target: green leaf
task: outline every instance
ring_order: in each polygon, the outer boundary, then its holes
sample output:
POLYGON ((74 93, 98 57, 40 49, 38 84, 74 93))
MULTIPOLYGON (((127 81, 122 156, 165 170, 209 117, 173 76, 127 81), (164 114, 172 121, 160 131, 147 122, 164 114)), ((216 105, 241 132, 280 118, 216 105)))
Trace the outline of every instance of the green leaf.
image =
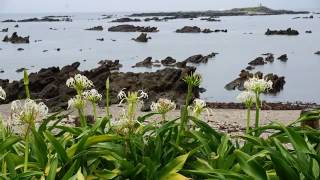
POLYGON ((36 128, 31 128, 33 134, 34 140, 34 142, 32 142, 32 145, 35 149, 35 155, 40 164, 42 168, 45 168, 48 158, 47 157, 47 145, 44 140, 42 136, 34 129, 36 128))
POLYGON ((69 159, 67 154, 64 148, 54 136, 48 131, 46 131, 45 134, 48 139, 52 144, 59 157, 60 157, 63 163, 66 163, 68 160, 69 159))
POLYGON ((251 156, 239 150, 235 150, 235 153, 239 162, 241 169, 247 174, 256 180, 267 180, 267 176, 265 171, 256 160, 250 160, 249 162, 250 157, 251 156))
POLYGON ((48 180, 55 180, 56 175, 57 171, 58 164, 58 160, 56 157, 51 163, 49 173, 47 179, 48 180))
POLYGON ((161 180, 165 180, 176 174, 176 173, 182 169, 189 155, 189 153, 187 153, 187 154, 179 156, 174 159, 168 163, 165 167, 160 170, 159 175, 159 179, 161 180))
POLYGON ((9 137, 4 141, 0 143, 0 152, 1 152, 6 149, 9 148, 20 140, 19 138, 15 136, 10 136, 12 137, 9 137))

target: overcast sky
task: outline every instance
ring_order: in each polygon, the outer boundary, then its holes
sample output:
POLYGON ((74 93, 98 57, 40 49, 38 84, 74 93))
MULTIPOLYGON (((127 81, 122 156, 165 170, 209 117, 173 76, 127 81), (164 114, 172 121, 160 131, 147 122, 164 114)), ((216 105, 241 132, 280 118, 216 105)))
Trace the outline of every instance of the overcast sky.
POLYGON ((42 12, 112 12, 145 11, 165 11, 188 10, 212 10, 227 9, 237 7, 257 6, 261 3, 266 6, 277 9, 320 9, 320 0, 0 0, 0 13, 14 13, 21 12, 19 13, 29 12, 33 13, 42 12))

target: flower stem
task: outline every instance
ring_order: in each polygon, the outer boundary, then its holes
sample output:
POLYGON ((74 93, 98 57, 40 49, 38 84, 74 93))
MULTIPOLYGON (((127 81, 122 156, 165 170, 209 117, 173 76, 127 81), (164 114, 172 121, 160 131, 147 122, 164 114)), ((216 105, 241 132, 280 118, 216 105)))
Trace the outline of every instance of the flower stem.
POLYGON ((24 83, 26 95, 27 98, 30 99, 29 82, 28 74, 25 68, 24 73, 24 83))
MULTIPOLYGON (((260 97, 259 93, 256 93, 256 104, 255 102, 256 106, 256 110, 255 123, 255 127, 256 129, 259 128, 260 113, 260 100, 259 95, 260 97)), ((256 134, 259 134, 257 131, 256 134)))
POLYGON ((250 117, 251 107, 248 107, 247 110, 246 125, 246 134, 250 133, 249 132, 250 126, 250 117))
POLYGON ((94 120, 98 119, 97 118, 96 104, 94 103, 92 103, 93 110, 94 120))
POLYGON ((166 120, 166 114, 164 113, 160 114, 162 115, 162 124, 164 124, 166 120))
POLYGON ((29 153, 28 155, 29 151, 29 134, 30 126, 32 125, 28 124, 28 126, 25 137, 25 147, 24 156, 25 154, 24 159, 24 172, 27 172, 28 168, 28 157, 29 153))
POLYGON ((83 110, 84 109, 78 109, 79 116, 80 120, 80 123, 81 127, 86 127, 87 125, 83 110))
POLYGON ((109 119, 110 113, 110 103, 109 105, 110 101, 109 103, 110 99, 109 101, 110 93, 109 95, 110 91, 110 84, 109 77, 106 81, 106 94, 105 92, 106 96, 106 115, 109 119))

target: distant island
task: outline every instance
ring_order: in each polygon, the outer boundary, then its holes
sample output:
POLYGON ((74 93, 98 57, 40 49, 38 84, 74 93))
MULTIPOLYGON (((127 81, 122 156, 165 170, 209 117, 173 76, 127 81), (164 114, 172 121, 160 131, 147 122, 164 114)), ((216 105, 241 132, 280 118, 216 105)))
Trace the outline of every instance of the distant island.
POLYGON ((257 7, 237 8, 232 9, 228 10, 218 10, 198 11, 189 11, 181 12, 183 11, 171 12, 162 12, 142 13, 136 13, 129 15, 132 17, 137 17, 156 16, 171 16, 183 18, 192 18, 208 16, 212 17, 219 16, 248 16, 267 15, 271 15, 292 14, 307 14, 311 12, 307 11, 302 11, 282 10, 276 10, 263 6, 259 6, 257 7))

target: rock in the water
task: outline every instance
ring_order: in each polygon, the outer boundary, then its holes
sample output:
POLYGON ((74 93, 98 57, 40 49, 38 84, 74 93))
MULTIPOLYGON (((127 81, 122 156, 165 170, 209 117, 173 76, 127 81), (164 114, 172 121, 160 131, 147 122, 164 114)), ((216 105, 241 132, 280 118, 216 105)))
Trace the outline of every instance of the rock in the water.
POLYGON ((22 48, 18 48, 17 51, 23 51, 25 49, 22 48))
POLYGON ((217 19, 213 17, 209 17, 207 18, 203 18, 199 19, 202 20, 210 22, 219 22, 222 20, 218 19, 217 19))
POLYGON ((134 41, 141 42, 149 42, 147 41, 152 38, 148 37, 147 38, 147 33, 141 33, 137 38, 133 38, 134 41))
POLYGON ((199 27, 195 26, 184 26, 183 28, 179 29, 176 30, 176 33, 200 33, 201 31, 201 29, 199 27))
POLYGON ((101 26, 97 26, 90 28, 84 30, 97 31, 103 31, 103 27, 101 26))
POLYGON ((119 60, 113 60, 115 61, 109 60, 102 60, 97 63, 100 65, 107 66, 109 70, 114 71, 114 70, 118 70, 122 67, 122 63, 121 65, 119 60))
POLYGON ((12 19, 8 19, 1 22, 7 23, 5 22, 15 22, 17 21, 12 19))
POLYGON ((119 26, 114 26, 109 28, 108 31, 113 32, 158 32, 158 31, 157 27, 149 27, 151 26, 145 27, 130 25, 117 25, 119 26))
POLYGON ((104 38, 97 38, 99 39, 95 39, 98 41, 104 41, 104 38))
POLYGON ((248 66, 247 65, 246 70, 252 71, 251 70, 255 69, 256 68, 252 66, 248 66))
POLYGON ((305 33, 310 34, 313 32, 311 30, 307 30, 306 32, 305 30, 305 33))
POLYGON ((206 28, 207 29, 202 30, 202 33, 210 33, 215 32, 210 29, 206 28))
POLYGON ((13 27, 18 28, 19 28, 19 25, 17 24, 13 27))
POLYGON ((23 71, 28 69, 25 68, 20 68, 15 71, 18 73, 23 72, 23 71))
POLYGON ((273 82, 273 86, 272 89, 264 93, 274 94, 280 92, 283 88, 285 83, 285 77, 279 77, 278 75, 274 74, 271 73, 266 75, 263 78, 263 73, 259 72, 258 72, 254 74, 249 72, 250 71, 242 70, 239 75, 239 78, 236 79, 229 83, 225 86, 225 89, 229 90, 233 90, 237 89, 241 91, 245 90, 244 86, 244 82, 248 80, 250 78, 255 77, 253 76, 260 78, 260 79, 264 78, 266 80, 270 80, 273 82))
POLYGON ((189 63, 199 64, 200 63, 207 63, 209 59, 215 57, 216 53, 212 53, 206 56, 200 55, 202 54, 194 55, 186 59, 185 61, 189 63))
POLYGON ((318 51, 313 54, 320 55, 320 51, 318 51))
POLYGON ((161 60, 161 64, 165 66, 170 66, 175 64, 176 62, 176 60, 169 56, 167 57, 163 60, 161 60))
POLYGON ((288 30, 273 30, 267 29, 267 33, 266 31, 265 35, 299 35, 299 32, 296 30, 294 30, 290 28, 286 29, 288 30))
POLYGON ((11 37, 9 37, 6 35, 3 40, 3 42, 10 42, 14 44, 24 43, 28 43, 30 42, 29 40, 29 36, 25 37, 18 36, 17 33, 18 32, 14 32, 11 37))
POLYGON ((119 23, 128 22, 139 22, 142 20, 135 18, 136 19, 128 18, 120 18, 118 19, 113 20, 110 22, 121 22, 119 23))
POLYGON ((254 66, 260 65, 264 65, 265 63, 264 58, 262 57, 258 57, 247 64, 254 66))
POLYGON ((265 59, 266 62, 270 62, 270 63, 274 62, 274 58, 273 54, 269 54, 265 59))
POLYGON ((277 59, 281 61, 286 62, 288 59, 287 54, 284 54, 279 57, 277 59))
POLYGON ((9 29, 7 28, 5 28, 0 31, 2 32, 8 32, 9 29))
POLYGON ((136 63, 133 67, 152 67, 153 63, 152 61, 152 57, 147 57, 147 58, 140 62, 136 63))

